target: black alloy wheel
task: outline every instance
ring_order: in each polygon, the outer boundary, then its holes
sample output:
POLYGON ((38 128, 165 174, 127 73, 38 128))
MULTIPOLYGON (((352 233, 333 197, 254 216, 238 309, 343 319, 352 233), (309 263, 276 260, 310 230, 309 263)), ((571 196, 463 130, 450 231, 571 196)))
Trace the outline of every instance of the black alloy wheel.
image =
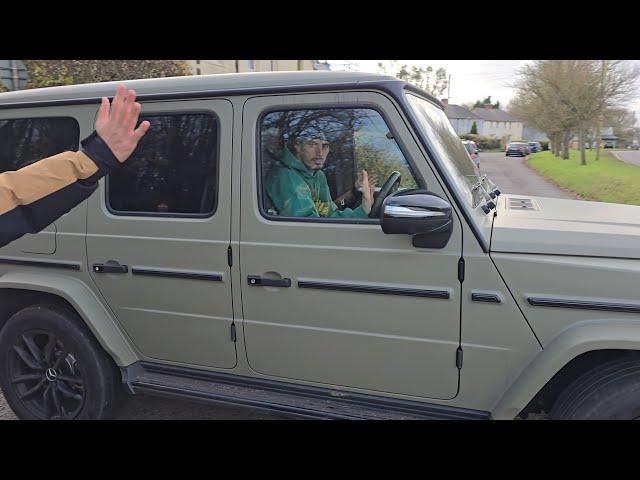
POLYGON ((119 370, 112 359, 101 346, 81 318, 72 309, 49 305, 37 305, 25 308, 12 315, 0 331, 0 386, 7 402, 18 418, 33 420, 109 419, 123 395, 119 370))
POLYGON ((14 386, 17 398, 39 419, 64 420, 76 418, 82 409, 85 399, 83 374, 75 356, 54 333, 41 330, 31 330, 20 335, 12 346, 12 353, 9 358, 10 383, 14 386))

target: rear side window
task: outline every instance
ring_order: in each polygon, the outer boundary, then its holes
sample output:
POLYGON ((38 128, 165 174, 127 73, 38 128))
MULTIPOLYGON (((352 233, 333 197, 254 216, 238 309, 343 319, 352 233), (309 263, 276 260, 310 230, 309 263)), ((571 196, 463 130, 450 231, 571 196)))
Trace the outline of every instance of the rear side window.
POLYGON ((217 183, 218 161, 218 134, 219 122, 213 115, 206 113, 146 115, 140 119, 150 121, 152 127, 141 140, 133 155, 127 160, 121 169, 111 173, 107 180, 107 204, 112 213, 131 215, 161 215, 203 217, 212 215, 216 208, 218 187, 217 183))
POLYGON ((77 151, 79 144, 79 124, 74 118, 66 117, 52 117, 50 118, 31 118, 0 120, 0 171, 14 171, 47 157, 67 151, 77 151))

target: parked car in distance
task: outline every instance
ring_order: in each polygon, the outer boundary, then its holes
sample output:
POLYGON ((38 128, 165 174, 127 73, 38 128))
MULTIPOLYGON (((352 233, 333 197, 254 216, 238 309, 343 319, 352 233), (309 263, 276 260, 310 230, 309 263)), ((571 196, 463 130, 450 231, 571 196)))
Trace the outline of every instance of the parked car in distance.
POLYGON ((635 142, 633 143, 632 143, 630 147, 631 149, 636 150, 640 149, 640 144, 635 142))
POLYGON ((527 144, 531 153, 533 153, 540 152, 542 149, 541 144, 538 142, 528 142, 527 144))
POLYGON ((480 151, 477 147, 476 142, 469 140, 463 140, 462 143, 464 144, 465 148, 469 154, 470 157, 478 169, 480 168, 480 157, 479 153, 480 151))
POLYGON ((513 142, 508 144, 505 153, 506 156, 521 156, 523 157, 528 155, 529 151, 528 144, 523 142, 513 142))

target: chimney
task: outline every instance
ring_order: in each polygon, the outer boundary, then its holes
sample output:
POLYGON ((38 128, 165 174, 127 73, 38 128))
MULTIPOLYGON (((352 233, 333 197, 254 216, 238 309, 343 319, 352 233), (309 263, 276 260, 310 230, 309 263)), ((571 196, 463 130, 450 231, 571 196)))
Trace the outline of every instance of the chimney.
POLYGON ((441 100, 442 103, 445 107, 448 106, 448 99, 444 98, 442 99, 441 100))

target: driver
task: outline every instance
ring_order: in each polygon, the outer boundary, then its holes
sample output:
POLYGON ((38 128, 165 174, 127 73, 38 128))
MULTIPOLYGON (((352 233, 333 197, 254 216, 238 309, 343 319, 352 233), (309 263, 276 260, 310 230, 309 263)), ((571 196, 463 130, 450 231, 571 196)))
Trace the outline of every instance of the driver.
POLYGON ((367 170, 362 170, 356 183, 356 188, 362 192, 362 198, 361 205, 354 209, 346 208, 340 211, 332 199, 326 177, 322 170, 330 150, 330 144, 322 132, 316 132, 308 130, 290 139, 285 146, 280 161, 270 174, 266 183, 266 191, 269 198, 280 215, 298 217, 368 217, 374 200, 375 178, 369 179, 367 170))

